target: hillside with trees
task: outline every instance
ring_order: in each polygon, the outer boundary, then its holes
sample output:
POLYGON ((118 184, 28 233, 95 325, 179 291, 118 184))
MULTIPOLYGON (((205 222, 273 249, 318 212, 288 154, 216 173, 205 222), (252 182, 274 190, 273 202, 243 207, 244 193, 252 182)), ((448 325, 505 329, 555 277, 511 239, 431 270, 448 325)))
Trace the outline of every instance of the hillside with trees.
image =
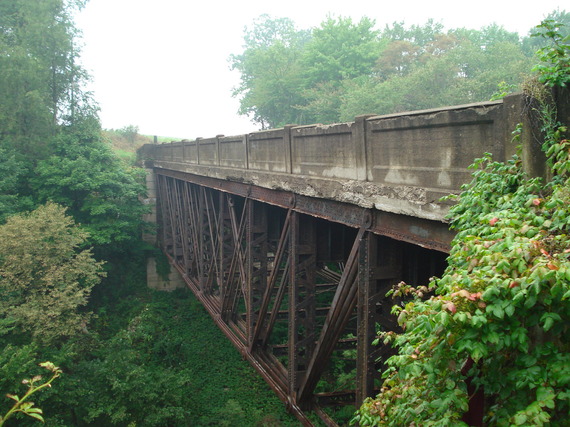
MULTIPOLYGON (((508 31, 495 24, 479 29, 456 28, 446 29, 434 20, 429 20, 423 25, 406 26, 404 22, 396 22, 377 30, 374 20, 364 17, 358 23, 349 18, 328 18, 315 28, 298 30, 292 20, 285 18, 274 19, 264 14, 245 30, 243 51, 230 57, 232 68, 240 73, 241 81, 233 93, 240 101, 240 114, 246 115, 263 129, 280 127, 287 124, 333 123, 353 120, 355 116, 365 114, 386 114, 485 101, 509 91, 518 91, 535 62, 534 53, 539 46, 536 39, 508 31)), ((548 17, 562 23, 570 24, 570 15, 564 11, 554 11, 548 17)))

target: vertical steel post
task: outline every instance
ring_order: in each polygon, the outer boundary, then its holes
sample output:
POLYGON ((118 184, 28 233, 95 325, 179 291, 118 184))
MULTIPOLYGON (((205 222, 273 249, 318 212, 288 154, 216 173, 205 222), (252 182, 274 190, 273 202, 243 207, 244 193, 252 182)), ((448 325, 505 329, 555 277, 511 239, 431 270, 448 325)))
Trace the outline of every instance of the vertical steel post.
POLYGON ((259 202, 250 201, 247 211, 246 248, 246 266, 248 310, 247 315, 247 332, 248 344, 251 349, 253 342, 254 329, 258 318, 262 299, 266 290, 268 281, 268 232, 267 205, 259 202))
POLYGON ((389 331, 398 328, 395 320, 390 313, 394 301, 385 294, 403 278, 402 266, 403 254, 401 242, 367 232, 362 240, 360 249, 358 277, 358 322, 356 403, 359 407, 365 399, 374 395, 374 380, 380 378, 376 361, 383 362, 390 354, 390 348, 381 343, 376 346, 372 344, 377 334, 376 329, 378 325, 383 331, 389 331))
POLYGON ((362 239, 359 252, 358 283, 357 320, 358 325, 357 336, 357 371, 356 394, 356 405, 360 406, 365 398, 373 395, 374 385, 374 378, 375 362, 372 356, 373 351, 372 343, 376 335, 375 314, 376 306, 376 302, 374 297, 376 293, 376 281, 374 277, 374 271, 376 266, 377 254, 377 238, 373 233, 367 232, 362 239))
POLYGON ((314 218, 294 212, 291 219, 290 256, 289 308, 288 376, 289 380, 289 396, 295 402, 300 380, 306 370, 309 358, 313 351, 315 343, 315 280, 316 258, 316 230, 314 218))

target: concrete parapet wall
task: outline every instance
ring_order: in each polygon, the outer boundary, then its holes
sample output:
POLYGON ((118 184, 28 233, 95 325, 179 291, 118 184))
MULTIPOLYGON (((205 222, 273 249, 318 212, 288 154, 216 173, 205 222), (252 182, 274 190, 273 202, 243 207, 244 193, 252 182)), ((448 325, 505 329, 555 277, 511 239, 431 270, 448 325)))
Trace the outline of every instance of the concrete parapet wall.
MULTIPOLYGON (((461 185, 470 180, 470 172, 467 168, 474 160, 487 152, 492 153, 495 160, 504 161, 516 151, 511 139, 511 133, 519 122, 524 122, 525 96, 517 94, 498 101, 382 116, 359 116, 352 122, 328 125, 292 126, 234 136, 217 136, 213 138, 145 146, 141 150, 140 155, 153 160, 154 167, 229 180, 233 180, 263 187, 290 191, 300 194, 352 203, 385 211, 442 221, 449 206, 438 201, 442 196, 460 191, 461 185)), ((525 144, 532 147, 523 150, 530 159, 525 159, 531 173, 540 174, 540 152, 535 149, 536 141, 522 139, 525 144)))
POLYGON ((387 185, 403 185, 423 188, 429 191, 443 195, 459 191, 461 185, 470 180, 470 173, 467 169, 474 159, 482 156, 486 152, 492 153, 495 159, 499 161, 505 160, 505 145, 510 142, 505 140, 505 125, 502 102, 496 102, 458 107, 453 109, 419 112, 413 114, 372 118, 367 121, 367 180, 387 185))
POLYGON ((289 128, 285 129, 278 129, 248 134, 246 137, 248 164, 248 169, 255 170, 273 172, 290 172, 290 165, 288 165, 288 161, 290 162, 289 128))

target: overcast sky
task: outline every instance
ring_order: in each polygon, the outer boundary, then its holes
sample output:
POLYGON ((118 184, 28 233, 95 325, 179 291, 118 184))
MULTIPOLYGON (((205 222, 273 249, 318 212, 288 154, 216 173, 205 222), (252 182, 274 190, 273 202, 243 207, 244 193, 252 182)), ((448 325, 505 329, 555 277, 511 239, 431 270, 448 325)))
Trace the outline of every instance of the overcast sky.
POLYGON ((552 10, 565 8, 562 0, 523 1, 519 0, 479 0, 475 1, 403 0, 398 1, 366 0, 221 0, 91 0, 77 18, 77 25, 83 32, 83 64, 93 78, 91 88, 101 109, 100 114, 104 128, 119 128, 134 124, 144 134, 184 138, 209 137, 219 134, 230 135, 254 131, 258 129, 248 118, 237 115, 239 102, 230 95, 240 78, 237 72, 230 71, 228 57, 241 52, 244 27, 250 26, 255 18, 262 14, 291 18, 300 29, 318 26, 328 15, 348 17, 358 20, 364 15, 374 19, 379 29, 396 21, 404 21, 406 25, 423 24, 430 18, 443 24, 446 29, 463 27, 477 29, 495 22, 524 36, 552 10))

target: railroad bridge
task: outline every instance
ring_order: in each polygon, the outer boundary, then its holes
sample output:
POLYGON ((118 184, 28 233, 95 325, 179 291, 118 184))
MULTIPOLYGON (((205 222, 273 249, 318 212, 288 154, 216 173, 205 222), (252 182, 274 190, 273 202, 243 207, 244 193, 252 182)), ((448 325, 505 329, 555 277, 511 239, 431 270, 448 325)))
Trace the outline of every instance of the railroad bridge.
POLYGON ((389 289, 401 281, 418 285, 443 272, 452 237, 444 218, 449 207, 440 197, 458 192, 471 178, 467 167, 485 152, 492 153, 495 160, 504 161, 516 151, 511 134, 518 122, 525 124, 522 141, 523 163, 532 175, 543 174, 544 163, 537 143, 531 131, 527 103, 522 95, 513 95, 498 101, 384 116, 358 116, 353 122, 328 125, 293 126, 234 136, 222 136, 143 146, 138 153, 149 171, 147 179, 150 201, 156 200, 155 214, 150 218, 158 223, 157 243, 226 336, 262 376, 304 425, 311 425, 306 413, 314 410, 329 426, 334 424, 322 407, 333 404, 358 404, 378 391, 382 363, 390 354, 390 348, 375 343, 378 330, 393 330, 398 327, 390 312, 394 301, 385 296, 389 289))

